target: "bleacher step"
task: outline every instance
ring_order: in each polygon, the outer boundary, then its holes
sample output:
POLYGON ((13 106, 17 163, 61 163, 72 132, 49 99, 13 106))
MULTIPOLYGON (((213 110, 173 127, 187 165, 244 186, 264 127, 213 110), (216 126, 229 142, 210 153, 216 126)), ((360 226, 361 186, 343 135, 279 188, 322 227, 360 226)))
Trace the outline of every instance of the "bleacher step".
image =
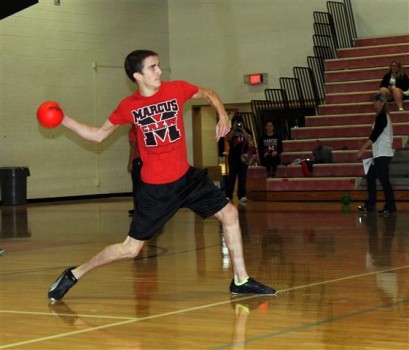
POLYGON ((404 43, 398 43, 382 45, 362 46, 344 49, 339 49, 337 52, 337 58, 347 58, 367 56, 392 55, 398 54, 406 52, 409 52, 409 42, 404 43))
MULTIPOLYGON (((311 149, 305 151, 283 152, 280 156, 281 164, 287 165, 293 162, 297 159, 307 159, 314 160, 314 156, 311 149)), ((333 150, 332 155, 333 163, 352 163, 357 161, 357 154, 358 150, 333 150)), ((366 150, 364 158, 369 158, 372 156, 372 152, 370 150, 366 150)))
MULTIPOLYGON (((319 115, 350 114, 367 113, 374 112, 373 106, 373 102, 359 102, 359 103, 325 104, 319 106, 318 111, 319 115)), ((389 110, 394 112, 398 111, 395 101, 388 104, 389 110)), ((407 111, 409 108, 409 100, 403 101, 403 108, 407 111)))
MULTIPOLYGON (((378 79, 379 83, 383 77, 389 69, 390 61, 385 65, 376 67, 368 68, 366 67, 354 69, 349 68, 324 72, 325 81, 326 83, 335 82, 339 82, 356 81, 374 79, 378 79)), ((405 69, 409 68, 409 64, 402 64, 405 69)))
MULTIPOLYGON (((292 152, 301 151, 310 151, 317 147, 317 141, 321 144, 326 146, 331 147, 335 150, 358 150, 367 139, 367 137, 350 137, 348 138, 343 137, 339 138, 321 138, 317 139, 295 140, 283 140, 283 150, 292 152)), ((404 135, 405 136, 394 136, 393 148, 396 149, 404 148, 408 141, 408 136, 404 135)))
MULTIPOLYGON (((364 124, 373 124, 376 115, 372 112, 373 113, 349 114, 340 115, 312 116, 307 116, 305 119, 305 123, 306 127, 323 126, 355 125, 364 124)), ((390 116, 392 123, 403 123, 409 121, 409 110, 404 112, 391 112, 390 116)))
POLYGON ((354 39, 354 46, 357 47, 361 47, 379 45, 387 45, 404 43, 408 43, 409 41, 409 35, 405 33, 405 34, 396 35, 392 36, 382 36, 376 37, 358 38, 354 39))
MULTIPOLYGON (((362 162, 357 163, 340 163, 318 164, 313 164, 313 170, 310 176, 315 178, 317 177, 321 178, 326 177, 357 177, 364 176, 364 172, 362 162)), ((281 178, 294 178, 303 176, 303 170, 301 165, 293 165, 281 166, 281 165, 277 167, 276 177, 281 178)))
POLYGON ((361 180, 360 178, 350 177, 340 177, 318 178, 303 178, 276 178, 268 179, 266 183, 266 191, 331 191, 335 189, 339 191, 353 191, 357 189, 358 184, 361 180))
POLYGON ((326 96, 329 94, 342 93, 355 92, 370 91, 374 91, 379 90, 380 83, 381 79, 373 79, 353 81, 333 82, 329 82, 325 84, 326 96))
POLYGON ((375 90, 363 91, 341 92, 331 93, 327 93, 326 96, 326 104, 330 105, 331 104, 355 103, 358 103, 371 101, 371 97, 376 93, 378 89, 373 89, 375 90))
MULTIPOLYGON (((369 136, 372 130, 372 124, 365 124, 361 125, 354 125, 352 128, 350 125, 328 126, 301 127, 292 129, 291 134, 293 138, 298 140, 314 138, 314 139, 321 138, 355 137, 360 137, 369 136)), ((394 123, 393 128, 394 135, 409 135, 409 121, 402 123, 394 123)))
POLYGON ((403 66, 409 64, 409 53, 398 53, 400 54, 382 55, 378 55, 361 57, 357 57, 336 59, 330 59, 325 61, 325 69, 326 71, 346 69, 368 68, 373 67, 379 67, 383 66, 389 67, 391 61, 396 60, 400 61, 403 66))

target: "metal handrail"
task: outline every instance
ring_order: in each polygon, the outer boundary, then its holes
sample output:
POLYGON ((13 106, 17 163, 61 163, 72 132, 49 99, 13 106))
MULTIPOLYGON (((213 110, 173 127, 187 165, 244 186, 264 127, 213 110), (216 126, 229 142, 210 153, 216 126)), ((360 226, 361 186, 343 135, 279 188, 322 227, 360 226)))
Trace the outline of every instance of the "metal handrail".
POLYGON ((351 4, 351 0, 343 0, 343 2, 327 1, 328 12, 313 12, 314 24, 313 46, 314 56, 307 56, 308 67, 293 67, 294 78, 280 78, 280 89, 265 89, 265 100, 251 100, 251 107, 256 119, 260 120, 261 125, 271 119, 281 131, 284 140, 291 138, 291 128, 299 125, 300 113, 315 113, 317 107, 325 101, 325 59, 336 59, 338 48, 348 48, 353 46, 353 41, 357 37, 354 18, 351 4))

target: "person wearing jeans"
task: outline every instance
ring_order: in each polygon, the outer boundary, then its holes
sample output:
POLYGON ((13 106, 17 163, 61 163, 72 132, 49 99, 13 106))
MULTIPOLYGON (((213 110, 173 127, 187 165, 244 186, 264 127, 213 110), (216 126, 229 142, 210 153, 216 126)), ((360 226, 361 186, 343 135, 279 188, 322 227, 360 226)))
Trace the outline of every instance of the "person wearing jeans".
POLYGON ((374 125, 370 136, 361 147, 357 155, 357 159, 362 159, 364 153, 367 148, 372 147, 373 160, 367 174, 367 187, 368 197, 365 205, 359 206, 358 209, 363 212, 371 212, 376 210, 377 190, 376 179, 378 178, 382 186, 385 198, 385 203, 384 207, 379 213, 387 215, 396 211, 396 208, 393 189, 390 181, 389 170, 389 166, 394 154, 392 147, 393 139, 393 127, 388 113, 387 104, 387 98, 384 94, 378 93, 373 98, 373 102, 376 113, 374 125))

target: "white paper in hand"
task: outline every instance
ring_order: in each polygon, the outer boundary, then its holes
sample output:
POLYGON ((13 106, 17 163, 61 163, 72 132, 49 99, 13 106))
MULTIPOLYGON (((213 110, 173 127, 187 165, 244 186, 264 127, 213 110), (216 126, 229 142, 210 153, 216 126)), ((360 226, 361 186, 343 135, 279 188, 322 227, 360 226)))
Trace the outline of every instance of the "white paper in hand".
POLYGON ((366 158, 368 159, 363 159, 363 164, 365 176, 367 174, 371 165, 373 161, 373 158, 366 158))

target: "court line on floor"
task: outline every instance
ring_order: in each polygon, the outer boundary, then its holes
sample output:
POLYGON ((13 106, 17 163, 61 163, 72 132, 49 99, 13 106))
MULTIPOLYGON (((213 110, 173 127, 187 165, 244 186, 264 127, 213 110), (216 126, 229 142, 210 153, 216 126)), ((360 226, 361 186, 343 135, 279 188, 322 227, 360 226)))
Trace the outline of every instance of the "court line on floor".
POLYGON ((306 285, 302 285, 285 289, 280 290, 279 293, 298 290, 299 289, 309 288, 312 287, 327 284, 334 283, 347 280, 363 277, 374 275, 381 273, 390 272, 396 271, 409 268, 409 265, 405 265, 403 266, 397 267, 380 270, 353 275, 338 278, 319 282, 313 283, 306 285))
POLYGON ((247 344, 256 342, 261 340, 288 334, 295 332, 303 331, 308 329, 346 319, 374 312, 381 309, 385 309, 397 305, 409 303, 409 299, 404 299, 399 301, 381 305, 352 312, 342 315, 335 317, 325 319, 289 328, 284 329, 260 336, 250 338, 240 342, 234 342, 226 344, 212 348, 212 350, 219 350, 230 349, 233 347, 246 345, 247 344))
MULTIPOLYGON (((388 308, 397 305, 409 303, 409 299, 407 298, 398 301, 380 305, 358 311, 351 312, 346 314, 335 317, 317 321, 312 323, 308 323, 303 325, 289 328, 252 338, 246 340, 241 342, 235 342, 226 344, 212 348, 212 350, 218 350, 229 349, 235 346, 241 346, 261 340, 283 335, 304 330, 325 324, 373 312, 382 309, 388 308)), ((409 265, 405 265, 399 267, 391 268, 359 274, 339 278, 320 282, 303 285, 281 290, 278 292, 280 293, 302 289, 327 284, 363 277, 365 277, 380 273, 391 272, 409 268, 409 265)))
POLYGON ((58 314, 47 312, 32 312, 28 311, 6 310, 0 310, 0 313, 11 314, 17 314, 15 315, 21 314, 25 315, 44 316, 58 316, 58 315, 62 316, 75 317, 86 318, 107 319, 119 320, 128 321, 134 321, 138 319, 139 318, 133 317, 109 316, 105 315, 96 315, 86 314, 58 313, 58 314))
MULTIPOLYGON (((227 303, 226 301, 203 305, 198 307, 193 307, 181 310, 178 310, 160 314, 145 317, 141 318, 134 318, 123 321, 105 325, 87 328, 87 329, 80 330, 49 336, 38 338, 11 344, 0 346, 0 349, 5 349, 25 345, 46 341, 61 338, 68 336, 99 330, 112 327, 115 327, 131 323, 154 319, 163 317, 170 316, 192 311, 196 311, 202 309, 210 308, 216 306, 223 305, 227 303)), ((49 314, 42 312, 40 313, 30 312, 30 314, 36 314, 44 316, 44 314, 53 316, 49 314)), ((9 310, 4 312, 13 313, 13 311, 9 310)), ((0 310, 0 314, 5 311, 0 310)), ((77 314, 78 318, 82 315, 77 314)), ((25 313, 20 311, 17 313, 25 313)), ((104 318, 108 318, 108 316, 104 316, 104 318)))
MULTIPOLYGON (((122 321, 100 326, 92 327, 86 329, 63 333, 51 336, 43 337, 6 345, 1 345, 0 349, 5 349, 44 341, 61 338, 68 336, 109 328, 120 326, 126 324, 176 315, 184 313, 206 309, 230 303, 232 301, 228 300, 184 309, 138 318, 132 318, 122 321)), ((278 295, 284 292, 292 291, 327 284, 368 276, 380 273, 395 271, 409 268, 409 264, 403 266, 386 269, 343 277, 294 287, 281 290, 278 291, 278 295)), ((388 305, 383 305, 353 313, 350 315, 373 311, 382 308, 388 307, 388 305)), ((304 329, 301 327, 306 327, 309 325, 305 325, 289 329, 287 333, 304 329)), ((5 310, 0 310, 0 313, 4 312, 11 313, 25 313, 21 311, 5 310)), ((260 297, 260 296, 251 296, 238 299, 236 301, 260 297)), ((47 315, 52 315, 52 313, 44 313, 26 312, 30 314, 47 315)), ((282 330, 280 334, 273 334, 263 337, 271 337, 277 335, 285 334, 286 330, 282 330)), ((338 317, 338 319, 349 317, 353 317, 348 315, 338 317)), ((313 325, 317 325, 321 324, 320 322, 328 321, 325 320, 314 323, 313 325)), ((401 303, 408 302, 409 299, 399 302, 401 303)), ((109 318, 109 316, 101 316, 101 318, 109 318)), ((337 320, 337 318, 333 318, 330 320, 337 320)), ((222 347, 213 349, 224 349, 222 347)), ((82 317, 79 313, 77 316, 82 317)), ((258 339, 262 339, 260 336, 258 339)))
POLYGON ((135 319, 132 319, 128 320, 105 325, 94 327, 89 328, 81 330, 78 330, 70 332, 57 334, 55 335, 38 338, 5 345, 0 345, 0 349, 4 349, 16 347, 35 343, 52 340, 72 335, 76 335, 93 331, 119 326, 135 322, 135 319))

